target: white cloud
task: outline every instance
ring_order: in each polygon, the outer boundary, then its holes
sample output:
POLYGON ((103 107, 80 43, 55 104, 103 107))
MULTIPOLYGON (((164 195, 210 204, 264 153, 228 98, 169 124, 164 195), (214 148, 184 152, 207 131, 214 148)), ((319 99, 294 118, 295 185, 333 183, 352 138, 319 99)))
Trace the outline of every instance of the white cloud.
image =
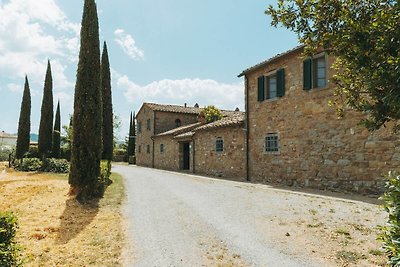
POLYGON ((123 29, 119 29, 115 30, 114 34, 116 37, 115 41, 129 57, 135 60, 140 60, 144 59, 144 51, 140 49, 136 46, 135 41, 131 35, 126 33, 123 29))
POLYGON ((116 86, 124 91, 124 95, 130 103, 134 103, 137 108, 144 102, 154 102, 168 104, 178 104, 182 105, 186 103, 189 105, 193 105, 197 102, 200 106, 213 105, 223 109, 234 109, 238 106, 242 111, 244 108, 244 86, 242 82, 232 84, 220 83, 214 80, 206 79, 207 80, 195 79, 169 80, 165 79, 160 81, 156 81, 144 86, 137 85, 126 76, 116 75, 114 74, 116 81, 116 86))
POLYGON ((23 85, 13 84, 15 83, 9 83, 11 84, 7 84, 7 89, 12 92, 17 93, 22 93, 24 88, 23 89, 23 85))
MULTIPOLYGON (((59 63, 55 62, 55 69, 62 71, 66 70, 61 61, 72 61, 72 58, 77 55, 78 45, 76 45, 79 32, 79 24, 70 22, 54 0, 10 0, 0 6, 0 75, 12 79, 18 79, 22 78, 27 74, 32 83, 41 84, 44 78, 47 61, 48 58, 60 58, 59 63), (49 34, 50 30, 55 28, 57 35, 49 34)), ((69 86, 64 73, 60 73, 58 78, 61 78, 58 85, 62 87, 69 86)))

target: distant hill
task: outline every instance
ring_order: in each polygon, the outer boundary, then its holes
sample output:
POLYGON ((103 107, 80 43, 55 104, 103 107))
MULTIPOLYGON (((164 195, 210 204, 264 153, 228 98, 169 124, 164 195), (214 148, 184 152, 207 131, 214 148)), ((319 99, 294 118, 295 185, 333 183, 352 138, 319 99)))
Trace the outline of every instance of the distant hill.
POLYGON ((30 141, 34 142, 38 142, 38 134, 31 133, 30 136, 30 141))

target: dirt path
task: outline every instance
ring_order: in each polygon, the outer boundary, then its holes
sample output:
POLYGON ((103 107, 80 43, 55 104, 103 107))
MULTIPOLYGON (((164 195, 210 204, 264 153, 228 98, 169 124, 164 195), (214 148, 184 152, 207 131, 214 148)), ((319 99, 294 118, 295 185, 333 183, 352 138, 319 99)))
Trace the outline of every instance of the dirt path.
POLYGON ((127 192, 126 214, 129 222, 128 235, 131 240, 135 253, 129 266, 375 266, 384 264, 385 260, 378 249, 380 244, 376 241, 376 225, 385 223, 385 215, 378 206, 357 201, 352 201, 273 189, 264 185, 256 185, 226 181, 137 167, 118 166, 113 170, 125 176, 127 192))

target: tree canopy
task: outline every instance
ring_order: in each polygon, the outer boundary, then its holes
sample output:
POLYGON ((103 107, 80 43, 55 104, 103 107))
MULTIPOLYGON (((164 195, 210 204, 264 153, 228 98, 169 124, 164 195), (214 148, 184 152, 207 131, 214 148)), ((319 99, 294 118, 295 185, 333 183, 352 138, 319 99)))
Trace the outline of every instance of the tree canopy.
POLYGON ((266 13, 272 17, 272 25, 276 26, 280 24, 296 33, 300 42, 306 46, 305 51, 308 56, 319 49, 323 49, 330 54, 337 57, 333 67, 337 73, 333 79, 337 86, 335 93, 336 97, 334 101, 339 111, 339 115, 343 115, 343 111, 348 107, 367 113, 367 118, 363 121, 366 127, 371 130, 376 130, 391 120, 394 124, 393 130, 400 130, 400 66, 400 12, 399 1, 391 0, 278 0, 277 6, 269 6, 266 13))
POLYGON ((52 146, 52 154, 54 158, 60 158, 61 153, 60 149, 61 139, 61 124, 60 107, 60 103, 58 102, 56 111, 54 127, 53 131, 52 146))

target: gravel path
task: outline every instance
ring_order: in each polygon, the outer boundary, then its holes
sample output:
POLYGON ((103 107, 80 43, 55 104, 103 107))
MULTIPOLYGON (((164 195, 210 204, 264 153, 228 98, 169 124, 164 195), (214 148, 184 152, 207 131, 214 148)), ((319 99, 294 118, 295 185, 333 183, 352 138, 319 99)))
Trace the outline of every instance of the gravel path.
MULTIPOLYGON (((283 193, 278 190, 273 190, 265 186, 240 183, 139 167, 116 165, 113 170, 125 177, 127 194, 126 213, 128 220, 128 236, 134 249, 133 262, 127 266, 269 266, 330 266, 309 256, 281 250, 283 246, 277 246, 277 239, 273 236, 265 233, 275 233, 275 223, 268 224, 269 218, 276 218, 278 213, 275 208, 288 207, 285 202, 289 193, 283 193)), ((302 196, 293 193, 290 202, 299 202, 302 196)), ((282 233, 282 239, 290 238, 290 234, 282 233)), ((282 211, 282 216, 286 216, 285 211, 282 211)))

